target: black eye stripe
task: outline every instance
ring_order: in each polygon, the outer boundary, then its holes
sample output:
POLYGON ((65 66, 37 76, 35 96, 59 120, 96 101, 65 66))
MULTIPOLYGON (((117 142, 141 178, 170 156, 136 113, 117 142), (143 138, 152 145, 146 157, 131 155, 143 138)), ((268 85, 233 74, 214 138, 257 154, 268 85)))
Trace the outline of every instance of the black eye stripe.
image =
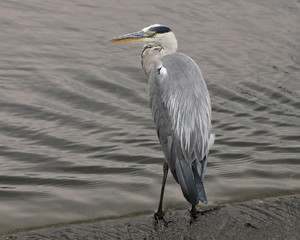
POLYGON ((153 27, 149 29, 149 31, 153 31, 159 34, 160 33, 164 33, 169 32, 172 30, 168 27, 164 26, 155 26, 157 27, 153 27))

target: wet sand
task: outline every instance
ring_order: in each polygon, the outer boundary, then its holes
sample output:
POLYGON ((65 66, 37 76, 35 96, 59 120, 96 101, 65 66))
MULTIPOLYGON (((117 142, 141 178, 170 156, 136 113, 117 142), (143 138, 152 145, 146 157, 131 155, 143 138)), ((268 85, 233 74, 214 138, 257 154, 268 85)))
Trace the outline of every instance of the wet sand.
POLYGON ((88 239, 292 239, 300 239, 300 195, 292 195, 288 196, 274 197, 230 204, 224 204, 217 206, 203 209, 196 220, 192 220, 187 210, 167 209, 164 221, 155 222, 151 213, 134 216, 128 216, 115 219, 100 220, 96 220, 88 222, 59 225, 13 233, 2 235, 0 239, 88 239))

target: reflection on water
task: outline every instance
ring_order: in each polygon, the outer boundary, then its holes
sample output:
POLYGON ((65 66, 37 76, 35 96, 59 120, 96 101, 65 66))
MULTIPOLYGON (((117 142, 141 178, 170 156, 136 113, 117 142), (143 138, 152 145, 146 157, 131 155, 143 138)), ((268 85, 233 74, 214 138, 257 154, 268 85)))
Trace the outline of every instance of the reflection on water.
MULTIPOLYGON (((154 210, 158 202, 162 171, 162 153, 154 129, 148 103, 148 84, 140 65, 141 45, 111 45, 103 42, 117 35, 135 31, 150 24, 159 22, 170 26, 176 34, 179 44, 179 50, 191 56, 199 65, 205 77, 211 96, 213 112, 213 125, 216 141, 210 156, 205 183, 209 204, 273 195, 300 192, 299 145, 300 90, 299 77, 299 4, 296 0, 280 1, 205 1, 173 2, 166 5, 162 2, 135 1, 134 8, 128 4, 112 1, 100 1, 44 2, 32 0, 26 2, 12 1, 1 1, 0 6, 1 41, 0 81, 0 232, 25 227, 54 223, 120 215, 133 212, 154 210)), ((165 205, 169 207, 181 205, 188 206, 182 195, 180 188, 170 176, 166 188, 165 205)))

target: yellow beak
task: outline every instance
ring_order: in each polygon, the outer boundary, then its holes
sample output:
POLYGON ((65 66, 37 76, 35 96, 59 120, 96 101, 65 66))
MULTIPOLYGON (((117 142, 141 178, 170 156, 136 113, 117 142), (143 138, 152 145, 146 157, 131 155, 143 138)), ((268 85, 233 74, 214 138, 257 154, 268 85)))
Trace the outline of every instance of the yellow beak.
POLYGON ((118 42, 141 42, 145 40, 145 38, 149 37, 149 35, 143 31, 139 31, 139 32, 132 33, 116 37, 110 40, 107 41, 113 43, 118 42))

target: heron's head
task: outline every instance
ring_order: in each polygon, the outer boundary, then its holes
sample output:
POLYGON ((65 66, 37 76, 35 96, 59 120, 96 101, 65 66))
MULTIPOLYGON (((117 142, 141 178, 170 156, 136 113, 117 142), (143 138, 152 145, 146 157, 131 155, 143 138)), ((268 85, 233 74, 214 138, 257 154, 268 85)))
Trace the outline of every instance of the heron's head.
POLYGON ((159 24, 153 24, 137 32, 132 33, 120 36, 112 39, 107 42, 142 42, 146 44, 147 45, 160 46, 173 52, 177 52, 177 41, 172 31, 169 27, 159 24))

